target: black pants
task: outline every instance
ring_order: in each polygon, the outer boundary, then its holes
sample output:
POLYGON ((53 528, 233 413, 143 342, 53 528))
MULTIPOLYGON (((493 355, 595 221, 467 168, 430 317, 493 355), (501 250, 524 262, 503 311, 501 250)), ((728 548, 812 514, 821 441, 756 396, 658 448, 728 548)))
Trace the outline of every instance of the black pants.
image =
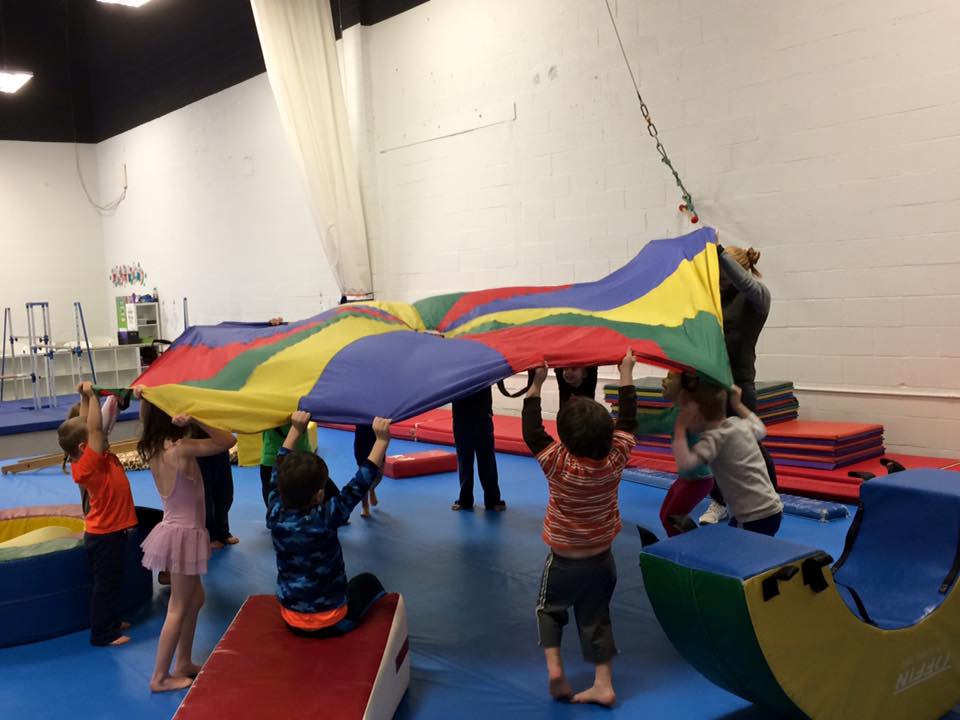
POLYGON ((120 626, 121 622, 118 608, 123 577, 128 535, 128 530, 104 534, 96 534, 84 533, 84 546, 89 562, 92 581, 90 643, 95 646, 106 646, 121 636, 120 626))
MULTIPOLYGON (((260 465, 260 471, 261 487, 264 506, 268 507, 268 501, 270 485, 273 471, 273 466, 260 465)), ((339 496, 340 492, 339 488, 329 477, 324 489, 324 501, 330 498, 339 496)))
POLYGON ((228 514, 233 502, 234 489, 229 452, 224 452, 215 455, 197 458, 204 484, 206 519, 206 524, 211 541, 225 542, 231 535, 228 514))
POLYGON ((356 425, 353 446, 355 459, 357 466, 360 466, 364 460, 367 460, 376 442, 376 436, 371 425, 356 425))
POLYGON ((268 507, 268 500, 270 484, 273 470, 273 466, 260 465, 260 471, 261 487, 264 506, 268 507))
MULTIPOLYGON (((745 382, 740 385, 742 393, 741 400, 746 407, 756 414, 757 411, 757 402, 755 382, 745 382)), ((772 457, 762 442, 757 441, 770 479, 774 489, 778 491, 778 486, 776 468, 772 457)), ((716 483, 710 493, 711 499, 723 506, 727 506, 722 494, 716 483)), ((728 417, 734 415, 728 404, 728 417)))
POLYGON ((738 527, 753 532, 770 536, 775 536, 781 525, 783 515, 782 511, 771 516, 757 520, 739 524, 735 518, 731 518, 729 525, 733 527, 738 527))
POLYGON ((609 606, 617 580, 617 572, 612 552, 608 551, 599 555, 581 559, 575 559, 558 556, 551 551, 547 556, 541 581, 540 595, 537 610, 539 645, 545 648, 560 647, 563 627, 568 623, 568 610, 572 605, 579 633, 581 647, 585 661, 597 664, 609 662, 617 653, 612 631, 609 606))
POLYGON ((356 628, 373 605, 384 595, 385 591, 382 585, 376 576, 370 573, 362 573, 349 580, 347 587, 347 615, 335 625, 317 630, 306 630, 289 625, 286 626, 295 634, 306 637, 325 638, 334 637, 345 634, 356 628))
MULTIPOLYGON (((355 460, 358 467, 368 460, 371 452, 376 442, 376 436, 371 425, 355 425, 354 447, 353 445, 355 460)), ((383 477, 382 468, 376 479, 371 486, 371 490, 376 489, 383 477)))
POLYGON ((459 417, 454 413, 453 422, 453 431, 457 454, 460 489, 458 501, 461 508, 472 508, 474 504, 474 456, 476 460, 478 474, 484 495, 484 504, 487 509, 492 509, 501 502, 495 451, 493 417, 489 414, 459 417))

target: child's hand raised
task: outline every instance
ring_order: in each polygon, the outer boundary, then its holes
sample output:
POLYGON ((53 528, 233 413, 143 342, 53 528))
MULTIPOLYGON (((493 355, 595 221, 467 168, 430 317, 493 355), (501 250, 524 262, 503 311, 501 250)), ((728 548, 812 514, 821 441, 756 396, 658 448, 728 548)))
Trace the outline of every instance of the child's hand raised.
POLYGON ((83 381, 78 384, 77 388, 77 392, 82 395, 93 396, 94 394, 92 383, 88 381, 83 381))
POLYGON ((311 417, 310 413, 306 411, 298 410, 291 415, 291 426, 301 434, 305 432, 310 421, 311 417))
POLYGON ((620 377, 619 381, 621 387, 625 387, 633 385, 633 372, 636 361, 631 348, 628 348, 624 356, 619 365, 619 371, 620 377))
POLYGON ((390 441, 390 428, 391 420, 383 418, 378 416, 373 419, 372 426, 376 439, 368 457, 368 461, 380 468, 382 468, 385 458, 386 450, 390 441))
POLYGON ((547 377, 548 369, 546 362, 544 361, 543 365, 531 371, 532 374, 525 398, 535 398, 540 397, 542 386, 547 377))
POLYGON ((193 422, 193 418, 188 415, 178 415, 170 419, 173 424, 178 427, 185 427, 189 425, 193 422))
POLYGON ((742 403, 742 389, 738 385, 734 384, 731 388, 730 393, 730 398, 731 406, 735 408, 742 403))
POLYGON ((541 387, 545 381, 548 375, 548 368, 545 362, 541 367, 536 368, 534 371, 532 384, 537 387, 541 387))
POLYGON ((372 426, 377 440, 384 441, 390 441, 390 430, 391 420, 379 417, 375 417, 373 421, 372 426))
POLYGON ((139 400, 142 398, 142 393, 146 386, 141 384, 142 385, 137 385, 132 388, 132 391, 134 399, 139 400))

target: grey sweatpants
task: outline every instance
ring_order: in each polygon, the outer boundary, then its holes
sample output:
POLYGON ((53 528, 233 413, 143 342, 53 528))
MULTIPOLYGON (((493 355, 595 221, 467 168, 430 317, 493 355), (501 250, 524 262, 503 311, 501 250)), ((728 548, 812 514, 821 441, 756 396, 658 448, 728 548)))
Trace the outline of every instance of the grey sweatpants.
POLYGON ((617 579, 616 567, 612 552, 608 551, 599 555, 581 559, 574 559, 557 556, 551 551, 547 556, 542 577, 537 612, 539 644, 545 648, 560 647, 563 628, 568 623, 568 610, 572 605, 578 629, 584 659, 595 664, 606 663, 618 653, 613 638, 609 607, 617 579))

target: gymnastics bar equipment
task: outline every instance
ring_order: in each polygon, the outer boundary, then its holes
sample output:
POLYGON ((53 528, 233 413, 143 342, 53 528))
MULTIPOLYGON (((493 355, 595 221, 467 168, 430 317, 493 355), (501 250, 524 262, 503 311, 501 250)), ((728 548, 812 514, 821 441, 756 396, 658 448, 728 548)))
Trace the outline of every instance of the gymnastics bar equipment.
POLYGON ((35 410, 41 409, 38 378, 40 365, 38 356, 42 355, 46 372, 46 386, 50 407, 58 407, 53 370, 53 363, 54 349, 51 343, 51 329, 49 307, 49 302, 27 302, 26 306, 28 333, 31 362, 31 373, 35 410), (43 328, 42 335, 37 332, 36 311, 40 311, 43 328))
POLYGON ((14 334, 11 308, 5 307, 2 349, 2 359, 0 359, 0 401, 2 401, 5 381, 31 378, 34 410, 41 409, 40 379, 41 356, 45 372, 46 394, 50 407, 58 407, 53 366, 53 360, 56 350, 69 351, 73 357, 74 376, 79 378, 82 373, 82 356, 85 347, 93 383, 96 382, 96 374, 82 307, 79 301, 74 302, 76 341, 75 347, 59 347, 52 344, 49 302, 26 302, 26 314, 28 333, 27 338, 31 361, 30 373, 6 374, 7 343, 9 339, 11 361, 15 358, 15 343, 19 338, 14 334), (36 316, 37 310, 40 314, 39 324, 36 316), (42 332, 38 327, 42 324, 42 332))

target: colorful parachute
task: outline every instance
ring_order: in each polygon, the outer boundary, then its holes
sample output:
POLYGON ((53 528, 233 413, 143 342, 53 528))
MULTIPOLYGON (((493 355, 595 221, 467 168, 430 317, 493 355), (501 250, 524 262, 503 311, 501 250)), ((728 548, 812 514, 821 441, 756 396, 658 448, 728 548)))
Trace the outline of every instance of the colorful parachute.
POLYGON ((651 242, 627 265, 599 281, 562 286, 504 288, 431 297, 413 304, 374 302, 344 305, 305 320, 277 327, 236 323, 189 328, 138 380, 147 399, 170 414, 190 414, 213 425, 241 432, 255 432, 282 424, 297 407, 310 412, 315 420, 355 424, 369 422, 374 415, 404 419, 491 385, 514 374, 547 363, 552 367, 618 363, 629 346, 641 361, 671 368, 692 368, 727 386, 732 382, 723 336, 714 230, 706 227, 679 238, 651 242))

